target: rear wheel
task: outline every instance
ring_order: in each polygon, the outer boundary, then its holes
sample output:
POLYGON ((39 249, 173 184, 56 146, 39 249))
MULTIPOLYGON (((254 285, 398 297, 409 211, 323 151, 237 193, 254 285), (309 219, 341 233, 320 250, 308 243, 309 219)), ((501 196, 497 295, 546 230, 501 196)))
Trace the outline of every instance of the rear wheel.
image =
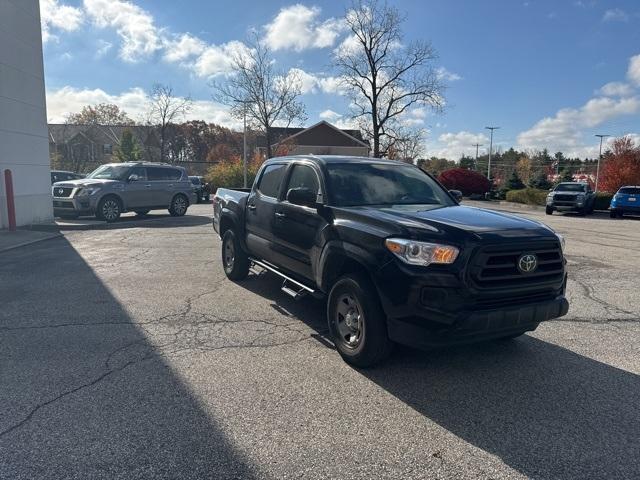
POLYGON ((552 215, 554 210, 552 207, 547 206, 545 210, 545 213, 548 215, 552 215))
POLYGON ((354 273, 341 277, 334 285, 329 295, 327 311, 329 328, 335 345, 339 353, 346 362, 359 367, 369 367, 381 362, 389 356, 394 345, 388 337, 386 319, 374 286, 370 280, 363 274, 354 273))
POLYGON ((181 194, 177 194, 173 199, 169 208, 169 213, 173 216, 184 216, 188 208, 188 201, 186 197, 181 194))
POLYGON ((619 214, 616 210, 610 210, 610 218, 617 218, 619 214))
POLYGON ((229 229, 224 233, 222 243, 222 261, 224 270, 226 275, 230 280, 237 281, 245 279, 248 274, 250 264, 248 256, 241 246, 233 230, 229 229))
POLYGON ((100 200, 97 207, 96 214, 97 218, 105 221, 109 223, 117 221, 120 216, 122 212, 122 207, 119 199, 113 196, 109 196, 100 200))

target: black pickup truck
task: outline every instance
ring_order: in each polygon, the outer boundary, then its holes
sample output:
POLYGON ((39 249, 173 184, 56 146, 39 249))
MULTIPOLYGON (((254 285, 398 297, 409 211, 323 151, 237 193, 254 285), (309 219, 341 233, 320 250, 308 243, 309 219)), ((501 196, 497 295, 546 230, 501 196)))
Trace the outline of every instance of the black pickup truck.
POLYGON ((347 362, 364 367, 380 362, 390 353, 394 342, 426 348, 500 338, 512 338, 535 329, 540 322, 565 315, 568 309, 563 238, 541 223, 510 215, 459 205, 457 197, 419 168, 399 162, 368 158, 320 156, 279 157, 263 163, 251 190, 218 189, 213 201, 213 226, 222 238, 222 260, 226 275, 233 281, 243 280, 251 270, 269 270, 283 278, 282 291, 296 298, 308 294, 327 299, 328 328, 339 353, 347 362))

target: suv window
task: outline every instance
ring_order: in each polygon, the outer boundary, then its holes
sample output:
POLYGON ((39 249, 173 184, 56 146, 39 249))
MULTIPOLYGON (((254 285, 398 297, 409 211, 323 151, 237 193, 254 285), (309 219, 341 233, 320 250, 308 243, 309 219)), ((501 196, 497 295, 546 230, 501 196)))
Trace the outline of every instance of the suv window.
POLYGON ((319 185, 317 176, 314 170, 310 167, 306 165, 294 165, 287 188, 287 190, 295 188, 306 188, 317 193, 319 192, 319 185))
POLYGON ((257 189, 262 195, 270 197, 277 198, 282 180, 287 166, 286 164, 274 164, 266 167, 261 176, 257 189))
POLYGON ((181 177, 181 171, 177 169, 169 167, 148 167, 147 170, 148 179, 151 181, 166 181, 179 180, 181 177))
POLYGON ((146 181, 147 179, 147 175, 146 168, 142 167, 133 167, 129 173, 129 177, 130 176, 134 174, 138 176, 139 181, 146 181))

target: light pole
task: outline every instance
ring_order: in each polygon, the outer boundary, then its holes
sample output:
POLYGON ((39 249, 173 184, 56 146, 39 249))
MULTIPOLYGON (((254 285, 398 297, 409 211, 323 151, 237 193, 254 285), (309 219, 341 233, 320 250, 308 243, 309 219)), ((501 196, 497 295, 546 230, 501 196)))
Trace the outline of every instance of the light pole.
POLYGON ((601 159, 602 157, 602 149, 603 139, 611 136, 612 135, 596 134, 595 136, 600 138, 599 156, 598 158, 596 175, 595 186, 595 192, 599 191, 598 190, 599 172, 601 159))
POLYGON ((476 171, 478 167, 478 165, 477 167, 478 161, 479 147, 484 145, 482 144, 477 143, 472 145, 476 147, 476 150, 475 160, 474 167, 476 171))
POLYGON ((500 128, 501 127, 490 127, 488 126, 484 128, 487 129, 491 131, 490 138, 490 147, 489 151, 488 164, 487 177, 490 181, 491 179, 491 167, 492 147, 493 135, 493 131, 500 128))
POLYGON ((247 185, 247 140, 246 117, 246 102, 243 105, 243 188, 248 188, 247 185))

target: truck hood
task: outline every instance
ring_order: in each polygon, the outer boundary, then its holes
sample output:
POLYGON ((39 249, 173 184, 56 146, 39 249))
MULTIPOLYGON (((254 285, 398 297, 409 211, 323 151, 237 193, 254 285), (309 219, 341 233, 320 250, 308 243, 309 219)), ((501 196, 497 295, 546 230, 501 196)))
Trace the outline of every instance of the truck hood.
POLYGON ((91 179, 83 178, 85 179, 80 179, 64 181, 54 183, 53 186, 62 187, 68 187, 75 188, 82 187, 99 186, 103 186, 110 185, 116 183, 121 183, 117 180, 101 179, 91 179))
POLYGON ((392 222, 404 228, 417 237, 445 235, 453 231, 464 232, 478 238, 495 240, 509 238, 527 238, 545 236, 555 236, 552 230, 543 224, 517 216, 479 208, 462 206, 439 207, 433 208, 429 206, 416 205, 406 206, 398 206, 378 208, 372 207, 351 207, 347 209, 381 221, 392 222))

